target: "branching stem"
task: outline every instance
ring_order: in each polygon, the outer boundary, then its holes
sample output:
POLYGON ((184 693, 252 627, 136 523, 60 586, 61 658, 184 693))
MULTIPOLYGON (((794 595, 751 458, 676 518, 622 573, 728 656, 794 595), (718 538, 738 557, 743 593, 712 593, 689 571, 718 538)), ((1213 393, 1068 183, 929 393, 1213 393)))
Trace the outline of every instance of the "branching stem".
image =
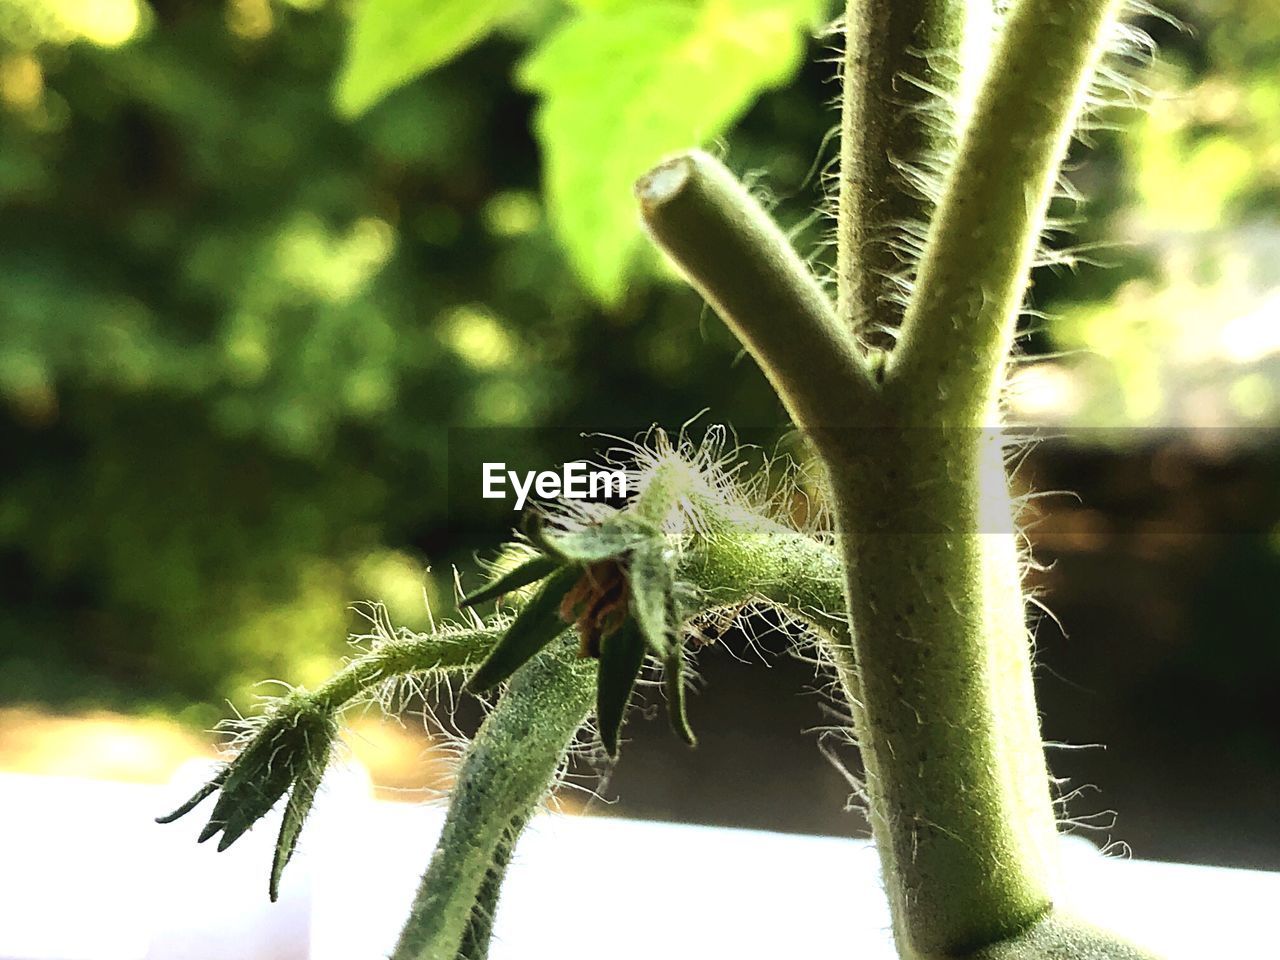
POLYGON ((905 153, 933 151, 953 135, 950 121, 929 128, 918 111, 895 117, 904 72, 919 77, 923 51, 958 54, 967 12, 991 13, 989 0, 849 0, 839 243, 840 321, 835 321, 787 243, 721 167, 698 153, 671 160, 641 182, 639 190, 648 227, 751 351, 821 456, 836 516, 852 636, 831 630, 831 650, 851 700, 867 771, 872 818, 901 955, 907 960, 957 957, 1001 943, 1000 957, 1112 958, 1136 954, 1052 911, 1057 884, 1055 827, 1035 705, 1016 539, 998 435, 977 428, 996 425, 996 397, 1050 190, 1118 0, 1019 0, 1012 7, 949 169, 896 348, 862 366, 855 328, 883 320, 885 271, 881 237, 918 204, 888 172, 905 153))

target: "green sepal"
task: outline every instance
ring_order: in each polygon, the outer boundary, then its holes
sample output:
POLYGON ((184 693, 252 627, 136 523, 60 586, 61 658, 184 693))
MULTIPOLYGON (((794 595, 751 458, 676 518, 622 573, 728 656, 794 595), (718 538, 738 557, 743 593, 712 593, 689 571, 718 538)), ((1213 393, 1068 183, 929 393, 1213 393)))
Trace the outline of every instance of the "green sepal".
POLYGON ((666 659, 676 642, 677 627, 673 614, 674 574, 665 554, 665 545, 661 539, 653 539, 636 546, 630 554, 627 570, 631 612, 648 646, 658 657, 666 659))
POLYGON ((618 740, 628 703, 644 662, 646 650, 645 639, 635 622, 629 619, 616 631, 602 640, 597 685, 597 716, 601 740, 609 756, 616 759, 618 755, 618 740))
POLYGON ((664 663, 664 682, 671 728, 684 742, 692 746, 697 743, 686 716, 682 650, 679 637, 680 617, 676 602, 674 571, 667 555, 665 541, 659 536, 639 544, 631 551, 627 565, 631 612, 640 633, 648 646, 664 663))
POLYGON ((219 833, 218 852, 224 851, 266 814, 291 786, 295 776, 295 757, 304 753, 293 746, 293 736, 281 728, 278 732, 264 727, 264 734, 251 741, 244 751, 232 761, 231 768, 208 822, 197 840, 202 844, 219 833))
POLYGON ((680 644, 672 644, 671 650, 664 663, 664 690, 667 698, 669 723, 678 737, 689 746, 696 746, 697 741, 687 718, 685 700, 683 655, 680 644))
POLYGON ((169 823, 190 812, 202 801, 216 791, 221 791, 207 822, 197 838, 202 844, 220 833, 218 851, 225 850, 264 816, 292 788, 309 778, 317 779, 323 774, 337 733, 337 722, 331 710, 313 704, 304 692, 298 691, 275 702, 261 727, 233 759, 210 781, 177 810, 158 819, 162 823, 169 823))
POLYGON ((294 783, 283 816, 275 848, 269 883, 269 897, 272 903, 278 900, 281 877, 285 867, 293 856, 303 825, 312 807, 325 767, 321 765, 306 770, 294 783))
POLYGON ((461 608, 466 608, 513 592, 545 578, 561 567, 561 562, 551 556, 537 555, 506 572, 474 592, 463 597, 457 605, 461 608))
POLYGON ((546 539, 547 523, 546 517, 535 509, 529 508, 522 514, 518 527, 525 537, 537 550, 546 555, 557 556, 556 552, 546 539))
POLYGON ((528 602, 519 612, 488 657, 476 670, 467 683, 468 688, 478 692, 488 690, 505 680, 532 658, 567 628, 559 609, 562 600, 582 574, 579 569, 561 568, 543 581, 528 602))
POLYGON ((224 766, 212 779, 205 784, 189 799, 171 813, 155 818, 156 824, 166 824, 171 823, 184 816, 218 790, 225 781, 230 771, 229 767, 224 766))
POLYGON ((617 514, 600 523, 571 531, 544 529, 540 531, 540 542, 551 552, 569 562, 584 564, 620 558, 641 544, 658 536, 655 530, 624 514, 617 514))

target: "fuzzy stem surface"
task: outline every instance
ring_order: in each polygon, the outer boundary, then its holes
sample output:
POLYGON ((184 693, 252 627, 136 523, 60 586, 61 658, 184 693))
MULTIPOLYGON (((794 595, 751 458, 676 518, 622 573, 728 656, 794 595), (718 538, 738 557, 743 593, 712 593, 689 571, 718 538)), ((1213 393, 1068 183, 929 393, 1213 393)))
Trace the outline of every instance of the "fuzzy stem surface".
POLYGON ((814 431, 832 416, 831 392, 834 387, 845 393, 844 402, 856 408, 869 401, 873 388, 850 332, 839 325, 829 298, 772 219, 722 163, 699 150, 672 157, 641 179, 636 188, 643 218, 653 238, 677 264, 757 360, 798 427, 814 431))
POLYGON ((991 31, 992 0, 848 0, 845 17, 844 93, 842 104, 837 239, 838 314, 866 342, 877 342, 876 329, 897 327, 905 300, 902 277, 910 253, 902 248, 928 221, 931 207, 924 184, 954 147, 956 115, 964 112, 965 71, 976 72, 975 58, 960 55, 967 44, 991 31))
POLYGON ((594 701, 596 661, 579 659, 576 639, 568 632, 518 671, 468 749, 453 790, 444 829, 418 891, 392 960, 454 960, 470 930, 474 937, 473 914, 503 847, 515 843, 511 825, 523 822, 541 801, 594 701))
POLYGON ((413 673, 457 674, 469 671, 483 661, 501 635, 502 628, 494 626, 458 630, 447 633, 427 633, 402 637, 378 645, 368 652, 354 659, 310 695, 313 702, 320 707, 336 709, 388 678, 413 673))
POLYGON ((1118 0, 1019 0, 1008 15, 929 230, 915 291, 903 322, 901 338, 889 361, 886 382, 909 423, 977 426, 993 422, 996 401, 1019 310, 1053 186, 1091 76, 1117 12, 1118 0))
POLYGON ((486 960, 503 881, 517 842, 527 823, 527 816, 517 816, 508 826, 494 852, 493 860, 486 873, 469 918, 457 955, 457 960, 486 960))
POLYGON ((819 439, 843 546, 853 644, 836 655, 854 657, 861 699, 859 740, 868 762, 872 817, 901 954, 908 958, 952 957, 1016 936, 1048 913, 1057 892, 1056 833, 1035 705, 1018 554, 999 436, 976 428, 995 420, 995 390, 1012 340, 1013 324, 1055 173, 1116 5, 1113 0, 1020 0, 1005 25, 934 219, 898 347, 890 354, 882 396, 889 412, 884 429, 826 432, 819 439))
MULTIPOLYGON (((955 44, 962 4, 866 3, 851 6, 849 57, 845 77, 848 210, 841 213, 841 311, 851 323, 833 324, 789 266, 790 248, 718 170, 689 157, 655 171, 639 188, 646 219, 656 240, 672 254, 760 363, 795 420, 813 439, 825 468, 843 556, 851 638, 833 632, 831 649, 850 697, 867 769, 872 816, 900 952, 908 960, 957 957, 1018 938, 1050 917, 1057 887, 1056 831, 1034 700, 1018 551, 999 435, 978 428, 997 421, 995 401, 1019 303, 1056 172, 1117 0, 1019 0, 1009 17, 974 105, 933 220, 898 346, 889 354, 882 385, 866 374, 850 329, 875 313, 881 274, 866 252, 877 229, 895 218, 879 203, 887 184, 871 175, 903 128, 862 121, 885 120, 884 88, 914 54, 902 41, 904 24, 925 25, 939 43, 955 44), (862 9, 897 18, 895 48, 862 9), (764 277, 769 297, 748 297, 764 277)), ((1055 956, 1056 945, 1034 937, 1020 957, 1055 956)), ((1061 957, 1106 956, 1075 951, 1066 936, 1061 957)))
POLYGON ((976 439, 972 448, 931 444, 888 431, 860 439, 853 461, 828 461, 847 578, 853 644, 832 650, 843 676, 856 675, 861 706, 857 735, 867 766, 872 819, 900 949, 906 958, 942 957, 1010 936, 1048 910, 1056 892, 1056 831, 1035 706, 1016 541, 1007 512, 1003 527, 990 526, 983 499, 1009 505, 999 444, 976 439), (851 490, 847 477, 861 478, 851 490))

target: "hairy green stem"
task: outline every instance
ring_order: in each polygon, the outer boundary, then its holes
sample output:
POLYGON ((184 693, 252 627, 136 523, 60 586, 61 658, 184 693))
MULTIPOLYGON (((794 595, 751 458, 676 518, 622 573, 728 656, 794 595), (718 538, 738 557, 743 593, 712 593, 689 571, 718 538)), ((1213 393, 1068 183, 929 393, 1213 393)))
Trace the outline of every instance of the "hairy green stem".
POLYGON ((916 290, 904 319, 901 339, 889 362, 887 384, 909 423, 976 426, 990 423, 1034 251, 1040 235, 1050 194, 1093 70, 1118 7, 1118 0, 1020 0, 1009 13, 930 229, 920 266, 916 290))
POLYGON ((837 240, 838 314, 864 341, 885 345, 874 329, 898 326, 905 300, 902 276, 908 258, 901 244, 911 242, 907 232, 924 228, 931 212, 924 185, 914 180, 936 176, 934 169, 953 150, 957 112, 965 113, 964 72, 980 72, 974 57, 962 57, 967 38, 980 40, 991 32, 992 0, 848 0, 846 18, 837 240), (916 174, 909 174, 903 165, 912 165, 916 174))
POLYGON ((418 891, 392 960, 454 960, 472 925, 474 912, 502 848, 514 843, 511 826, 529 816, 543 798, 594 701, 596 661, 579 659, 576 640, 568 632, 517 672, 467 751, 453 790, 444 829, 418 891))
MULTIPOLYGON (((1006 24, 964 133, 931 225, 916 288, 880 383, 846 359, 858 349, 838 336, 805 297, 762 311, 748 294, 759 281, 759 264, 775 265, 792 254, 760 226, 762 210, 743 217, 744 203, 697 154, 684 162, 677 184, 643 206, 652 233, 676 258, 765 369, 795 420, 813 439, 825 468, 839 533, 852 638, 833 632, 831 649, 851 700, 868 776, 872 818, 900 952, 908 960, 959 957, 1000 942, 1015 947, 1000 957, 1122 957, 1128 950, 1051 912, 1057 890, 1056 833, 1034 699, 1017 547, 999 437, 976 428, 996 422, 995 397, 1053 180, 1117 0, 1019 0, 1006 24)), ((956 44, 963 4, 878 3, 852 3, 850 53, 845 76, 846 171, 842 174, 841 310, 853 324, 876 316, 882 273, 873 250, 876 232, 896 218, 887 180, 874 181, 897 137, 911 144, 913 126, 890 123, 884 90, 914 57, 901 32, 912 23, 942 45, 956 44)), ((642 201, 658 176, 670 181, 671 161, 641 184, 642 201)), ((767 288, 784 300, 789 287, 771 282, 767 288)))
POLYGON ((705 535, 697 537, 682 559, 679 576, 695 585, 707 604, 731 606, 759 598, 817 626, 844 619, 843 571, 836 548, 759 515, 718 504, 707 508, 708 529, 705 535))
POLYGON ((317 707, 335 709, 347 703, 365 691, 390 678, 415 673, 459 674, 469 671, 483 660, 501 635, 502 629, 497 625, 404 636, 381 642, 368 652, 354 659, 309 696, 317 707))
POLYGON ((527 823, 527 816, 517 815, 507 827, 494 852, 493 859, 487 870, 471 912, 457 955, 457 960, 486 960, 498 903, 506 873, 517 842, 527 823))
POLYGON ((1154 954, 1121 940, 1111 933, 1056 909, 1013 937, 981 948, 965 955, 958 960, 1158 960, 1154 954))
POLYGON ((651 234, 728 324, 759 363, 796 423, 811 430, 831 417, 830 384, 841 384, 849 402, 858 406, 859 395, 869 395, 873 389, 848 330, 840 328, 826 294, 774 222, 722 163, 699 150, 676 156, 653 170, 636 185, 642 216, 651 234))
POLYGON ((973 428, 993 421, 996 391, 1052 183, 1115 5, 1114 0, 1020 0, 1007 21, 934 219, 899 345, 889 358, 884 397, 900 429, 825 435, 821 444, 842 536, 864 725, 859 738, 876 771, 869 783, 875 828, 901 952, 908 957, 951 956, 1017 935, 1049 911, 1057 891, 1056 833, 1035 705, 1018 556, 1000 447, 994 435, 973 428))
POLYGON ((1015 934, 1049 909, 1056 891, 1056 832, 1036 713, 1015 535, 981 527, 980 489, 1007 505, 999 447, 959 451, 887 435, 859 443, 860 461, 829 463, 847 575, 853 646, 834 654, 857 670, 863 722, 858 739, 874 775, 868 781, 874 828, 900 947, 906 958, 946 956, 1015 934))

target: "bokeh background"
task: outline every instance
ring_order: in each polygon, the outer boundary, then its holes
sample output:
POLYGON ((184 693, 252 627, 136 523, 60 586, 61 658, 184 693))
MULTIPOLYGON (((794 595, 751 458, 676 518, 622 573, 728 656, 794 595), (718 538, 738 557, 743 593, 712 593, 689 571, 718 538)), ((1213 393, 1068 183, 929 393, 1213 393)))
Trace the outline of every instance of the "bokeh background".
MULTIPOLYGON (((231 708, 250 710, 260 679, 316 684, 341 662, 361 598, 384 602, 397 623, 420 629, 451 606, 453 566, 474 577, 476 555, 504 538, 513 517, 463 490, 476 456, 547 466, 574 449, 583 430, 629 436, 651 424, 728 422, 765 449, 794 440, 768 386, 718 322, 652 258, 633 257, 619 275, 592 273, 543 191, 547 152, 537 133, 538 97, 515 79, 518 65, 569 14, 556 2, 535 3, 472 48, 353 119, 333 104, 353 10, 327 0, 0 0, 0 769, 162 782, 188 757, 212 752, 211 726, 231 708)), ((1015 417, 1048 430, 1022 473, 1028 488, 1075 493, 1039 499, 1037 584, 1054 614, 1036 628, 1047 739, 1104 748, 1054 752, 1053 769, 1086 789, 1069 807, 1101 843, 1126 842, 1142 857, 1279 869, 1280 668, 1280 22, 1273 0, 1185 0, 1138 19, 1160 45, 1157 61, 1133 74, 1143 111, 1108 110, 1071 158, 1069 179, 1085 199, 1059 204, 1076 228, 1057 243, 1064 262, 1040 269, 1011 403, 1015 417)), ((628 727, 633 741, 601 790, 614 804, 568 796, 565 803, 595 812, 843 835, 865 829, 811 729, 827 724, 810 667, 781 655, 759 655, 735 634, 700 655, 701 687, 690 703, 702 745, 686 752, 648 712, 628 727)), ((834 152, 830 42, 815 39, 723 136, 719 147, 821 264, 820 168, 834 152)), ((445 774, 428 729, 361 718, 350 744, 388 796, 415 800, 445 774)))

